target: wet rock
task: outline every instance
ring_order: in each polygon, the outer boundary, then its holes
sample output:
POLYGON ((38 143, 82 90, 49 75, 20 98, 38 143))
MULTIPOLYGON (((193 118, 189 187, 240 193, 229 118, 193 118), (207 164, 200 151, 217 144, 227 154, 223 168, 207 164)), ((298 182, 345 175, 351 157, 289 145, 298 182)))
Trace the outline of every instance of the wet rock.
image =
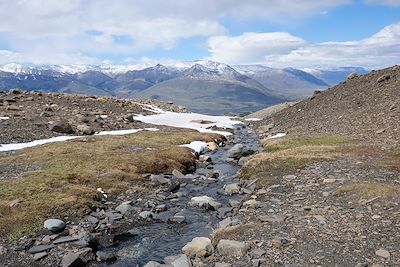
POLYGON ((164 265, 154 261, 151 261, 147 263, 142 267, 160 267, 164 265))
POLYGON ((85 124, 81 124, 76 127, 78 131, 85 135, 91 135, 95 133, 95 131, 89 126, 85 124))
POLYGON ((52 131, 60 133, 72 134, 75 133, 75 132, 70 124, 66 121, 58 121, 50 124, 49 127, 50 131, 52 131))
POLYGON ((231 183, 233 184, 229 184, 225 185, 224 189, 225 193, 229 194, 227 195, 239 194, 240 192, 240 188, 238 184, 236 183, 231 183))
POLYGON ((235 208, 240 206, 240 202, 235 200, 230 199, 228 202, 230 207, 235 208))
POLYGON ((218 144, 217 144, 214 142, 208 142, 207 145, 208 150, 213 151, 218 150, 219 147, 218 144))
POLYGON ((214 199, 210 197, 206 196, 200 196, 198 197, 192 197, 191 200, 188 205, 190 206, 188 207, 193 207, 197 206, 201 208, 204 208, 208 210, 216 210, 222 206, 221 204, 214 199))
POLYGON ((385 259, 389 259, 390 258, 390 254, 387 250, 383 249, 379 249, 375 251, 375 255, 376 255, 385 259))
POLYGON ((116 256, 113 253, 104 251, 97 251, 96 254, 96 260, 99 261, 111 262, 116 260, 116 256))
POLYGON ((175 180, 171 180, 167 190, 170 192, 175 192, 179 190, 180 186, 180 185, 179 181, 175 180))
POLYGON ((171 222, 178 223, 182 223, 186 221, 186 217, 184 215, 178 214, 176 214, 168 220, 171 222))
POLYGON ((119 212, 123 215, 124 215, 133 210, 133 208, 130 204, 130 202, 125 202, 121 204, 116 207, 115 210, 119 212))
POLYGON ((154 214, 152 212, 148 211, 143 211, 139 213, 139 216, 144 219, 149 219, 154 217, 154 214))
POLYGON ((44 228, 51 231, 52 232, 57 232, 61 231, 65 228, 66 224, 62 220, 56 219, 47 219, 44 223, 44 228))
POLYGON ((167 206, 165 204, 161 204, 157 206, 156 205, 155 211, 159 213, 160 212, 165 212, 167 210, 167 206))
POLYGON ((35 254, 37 253, 46 251, 51 249, 55 247, 55 245, 36 245, 38 246, 34 246, 30 248, 27 252, 31 254, 35 254))
POLYGON ((243 144, 236 144, 228 151, 227 156, 228 158, 232 158, 238 160, 242 157, 248 156, 253 154, 256 152, 243 144))
POLYGON ((80 258, 78 254, 70 252, 71 253, 66 254, 62 259, 61 264, 62 267, 78 267, 83 266, 85 265, 81 258, 80 258))
POLYGON ((222 255, 230 257, 243 257, 247 252, 250 248, 250 247, 247 243, 231 240, 229 240, 223 239, 219 241, 217 246, 218 252, 222 255))
POLYGON ((183 253, 190 257, 206 257, 214 253, 214 248, 211 243, 211 239, 204 237, 195 237, 192 241, 186 244, 182 249, 183 253))
POLYGON ((192 267, 192 264, 189 257, 187 255, 183 254, 182 254, 174 260, 169 263, 171 265, 174 267, 192 267))

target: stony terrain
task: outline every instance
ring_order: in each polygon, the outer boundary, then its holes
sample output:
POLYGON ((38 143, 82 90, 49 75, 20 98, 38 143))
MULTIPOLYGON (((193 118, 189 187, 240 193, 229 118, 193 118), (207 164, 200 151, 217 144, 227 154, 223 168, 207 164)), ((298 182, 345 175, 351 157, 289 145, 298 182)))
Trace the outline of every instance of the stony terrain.
POLYGON ((4 120, 0 120, 0 144, 26 142, 34 140, 47 138, 60 135, 71 134, 81 135, 93 132, 122 129, 143 128, 145 124, 132 120, 131 114, 152 114, 147 105, 154 104, 165 110, 177 111, 180 112, 186 109, 153 100, 126 100, 108 97, 103 97, 48 93, 30 93, 19 90, 12 90, 7 93, 0 93, 0 117, 7 117, 10 119, 4 120), (71 125, 70 133, 67 129, 57 131, 51 130, 51 125, 56 122, 65 122, 71 125))
POLYGON ((331 134, 350 135, 370 141, 378 140, 389 145, 398 144, 400 137, 399 133, 400 127, 400 66, 396 66, 378 71, 374 71, 369 74, 362 76, 354 75, 349 77, 346 82, 340 84, 328 90, 320 92, 316 92, 311 99, 300 102, 287 109, 281 111, 258 123, 258 125, 264 125, 273 124, 273 131, 286 131, 289 133, 308 135, 317 134, 331 134))
MULTIPOLYGON (((100 204, 82 216, 60 218, 65 222, 45 222, 45 230, 22 236, 10 243, 3 241, 0 248, 0 261, 5 266, 107 266, 172 266, 176 267, 205 266, 225 267, 230 266, 353 266, 362 267, 399 266, 400 262, 400 209, 399 205, 400 185, 399 87, 400 69, 393 67, 364 76, 350 75, 346 82, 324 92, 318 92, 312 97, 257 121, 245 122, 259 135, 261 147, 254 133, 244 126, 237 126, 234 136, 216 141, 216 137, 201 137, 208 141, 208 151, 189 163, 193 168, 185 170, 186 174, 170 168, 160 171, 164 164, 154 165, 149 173, 143 172, 140 180, 124 192, 107 197, 108 193, 98 189, 96 201, 100 204), (287 133, 277 138, 276 133, 287 133)), ((150 133, 144 133, 143 137, 126 141, 134 142, 156 138, 150 133)), ((79 177, 66 177, 67 181, 91 183, 79 177)), ((19 208, 23 205, 16 200, 8 206, 19 208)), ((8 156, 3 159, 18 159, 8 156)), ((121 170, 127 171, 125 164, 121 170)))

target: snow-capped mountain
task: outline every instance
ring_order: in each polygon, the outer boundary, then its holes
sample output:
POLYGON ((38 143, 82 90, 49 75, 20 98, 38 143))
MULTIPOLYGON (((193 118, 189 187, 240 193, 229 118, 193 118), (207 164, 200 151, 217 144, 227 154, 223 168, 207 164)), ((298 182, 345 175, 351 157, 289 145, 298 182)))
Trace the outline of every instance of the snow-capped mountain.
POLYGON ((324 70, 318 69, 276 69, 261 65, 248 65, 232 66, 222 63, 205 60, 198 61, 172 62, 165 64, 150 65, 149 63, 140 64, 122 65, 25 65, 12 63, 0 66, 0 90, 8 90, 14 88, 21 88, 29 91, 33 90, 115 96, 129 98, 133 97, 154 98, 173 101, 178 104, 197 106, 197 112, 203 105, 216 107, 213 113, 222 113, 226 111, 240 110, 242 112, 253 111, 263 107, 268 104, 276 103, 280 101, 304 98, 312 94, 314 90, 324 89, 344 80, 349 73, 355 71, 361 74, 367 72, 361 68, 345 68, 324 70))

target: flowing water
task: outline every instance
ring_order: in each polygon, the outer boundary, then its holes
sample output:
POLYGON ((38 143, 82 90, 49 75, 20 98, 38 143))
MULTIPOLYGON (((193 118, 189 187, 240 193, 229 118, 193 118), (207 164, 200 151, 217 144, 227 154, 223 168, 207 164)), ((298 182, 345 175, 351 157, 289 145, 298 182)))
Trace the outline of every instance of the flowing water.
MULTIPOLYGON (((254 150, 259 150, 259 141, 257 135, 241 124, 235 129, 235 133, 225 147, 221 147, 218 151, 206 153, 206 155, 211 156, 214 164, 213 171, 218 171, 220 175, 217 182, 208 184, 189 184, 178 191, 187 193, 187 196, 180 198, 176 201, 165 200, 169 210, 159 214, 159 221, 152 224, 136 228, 138 235, 127 241, 122 242, 115 247, 111 248, 117 254, 118 260, 111 266, 120 267, 142 266, 151 261, 163 262, 163 257, 181 254, 181 248, 195 237, 210 237, 213 230, 217 228, 220 220, 217 216, 217 211, 208 211, 198 208, 188 208, 187 205, 191 198, 195 196, 209 196, 214 198, 219 202, 223 204, 223 207, 228 207, 228 199, 240 200, 241 195, 227 196, 217 192, 222 190, 224 185, 237 181, 236 173, 239 169, 239 165, 226 162, 228 150, 235 144, 239 143, 244 144, 254 150), (170 217, 178 212, 185 216, 187 222, 182 224, 162 222, 164 217, 170 217)), ((210 170, 199 168, 195 174, 203 174, 209 172, 210 170)))

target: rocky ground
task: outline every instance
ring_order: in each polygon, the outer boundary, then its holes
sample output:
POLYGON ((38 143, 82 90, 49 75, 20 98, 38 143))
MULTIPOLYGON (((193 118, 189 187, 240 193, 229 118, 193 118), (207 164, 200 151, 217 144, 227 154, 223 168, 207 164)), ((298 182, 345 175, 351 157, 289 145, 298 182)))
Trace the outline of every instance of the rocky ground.
POLYGON ((165 110, 180 112, 185 111, 185 109, 174 105, 152 100, 126 100, 108 97, 102 97, 77 95, 46 93, 29 93, 16 89, 6 93, 0 92, 0 118, 9 118, 7 119, 0 119, 0 144, 27 142, 56 136, 69 134, 74 135, 90 134, 94 132, 123 129, 142 128, 147 127, 143 123, 133 120, 131 116, 134 114, 152 114, 147 105, 157 106, 165 110))
POLYGON ((400 193, 399 106, 399 68, 393 67, 364 76, 351 75, 345 83, 278 112, 258 122, 248 122, 262 140, 262 147, 258 150, 257 140, 245 129, 238 127, 236 134, 225 143, 210 145, 210 151, 198 158, 196 173, 184 175, 177 171, 161 174, 144 174, 144 178, 151 187, 132 189, 114 198, 106 198, 107 192, 98 192, 105 207, 91 212, 86 217, 64 222, 52 222, 61 229, 48 229, 33 236, 26 236, 11 244, 2 243, 0 261, 5 266, 127 266, 218 266, 354 266, 361 267, 400 266, 400 218, 399 197, 400 193), (274 139, 273 134, 283 132, 288 135, 274 139), (149 226, 157 226, 156 232, 147 232, 149 226))

